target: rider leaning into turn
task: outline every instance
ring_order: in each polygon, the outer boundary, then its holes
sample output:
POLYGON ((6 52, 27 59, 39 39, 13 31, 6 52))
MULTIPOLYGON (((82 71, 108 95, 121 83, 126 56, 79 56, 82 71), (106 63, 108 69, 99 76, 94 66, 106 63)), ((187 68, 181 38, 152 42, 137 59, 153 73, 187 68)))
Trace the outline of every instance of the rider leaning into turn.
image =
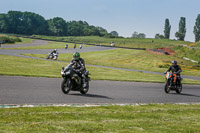
POLYGON ((80 53, 77 52, 73 54, 73 58, 71 62, 73 65, 73 71, 78 74, 82 77, 83 85, 82 85, 84 89, 86 87, 85 78, 86 74, 85 76, 86 68, 85 67, 85 63, 84 59, 80 58, 80 53))
POLYGON ((181 79, 180 74, 182 71, 181 67, 178 65, 177 66, 177 62, 178 61, 174 60, 173 59, 172 64, 165 73, 166 74, 168 72, 173 71, 171 72, 175 75, 173 83, 174 81, 175 83, 177 78, 181 79))
POLYGON ((51 53, 51 54, 56 53, 54 54, 58 54, 57 49, 54 49, 51 53))

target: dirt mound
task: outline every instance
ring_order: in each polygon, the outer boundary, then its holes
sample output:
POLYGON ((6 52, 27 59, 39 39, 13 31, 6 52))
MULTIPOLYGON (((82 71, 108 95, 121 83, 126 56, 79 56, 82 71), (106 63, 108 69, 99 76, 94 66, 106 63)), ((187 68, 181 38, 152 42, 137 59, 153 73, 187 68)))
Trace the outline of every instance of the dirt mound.
POLYGON ((161 48, 151 49, 146 49, 152 53, 159 54, 161 54, 164 55, 162 54, 167 55, 174 55, 175 52, 171 49, 174 47, 169 47, 165 48, 161 48))

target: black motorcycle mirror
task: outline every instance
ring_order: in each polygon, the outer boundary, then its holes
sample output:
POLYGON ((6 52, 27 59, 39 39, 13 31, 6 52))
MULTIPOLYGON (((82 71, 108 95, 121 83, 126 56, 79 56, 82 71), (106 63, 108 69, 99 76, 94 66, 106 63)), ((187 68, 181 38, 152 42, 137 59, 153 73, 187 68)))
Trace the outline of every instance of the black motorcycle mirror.
POLYGON ((62 67, 62 70, 64 70, 64 67, 62 67))

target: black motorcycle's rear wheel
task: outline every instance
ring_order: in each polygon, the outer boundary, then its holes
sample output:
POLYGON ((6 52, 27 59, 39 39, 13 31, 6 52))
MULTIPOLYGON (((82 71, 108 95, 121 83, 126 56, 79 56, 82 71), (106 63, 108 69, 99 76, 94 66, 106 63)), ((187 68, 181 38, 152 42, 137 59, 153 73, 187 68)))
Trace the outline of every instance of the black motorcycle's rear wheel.
POLYGON ((68 94, 71 89, 70 80, 68 77, 67 79, 63 79, 62 83, 61 84, 61 88, 63 93, 68 94))
POLYGON ((87 82, 87 84, 86 88, 84 88, 79 92, 82 94, 86 94, 88 92, 89 88, 89 82, 87 82))
POLYGON ((181 86, 177 86, 176 93, 180 94, 182 91, 182 84, 179 85, 181 86))
POLYGON ((55 56, 54 55, 53 60, 57 60, 57 56, 55 56))
POLYGON ((168 93, 170 92, 170 90, 168 82, 166 81, 164 88, 165 92, 168 93))

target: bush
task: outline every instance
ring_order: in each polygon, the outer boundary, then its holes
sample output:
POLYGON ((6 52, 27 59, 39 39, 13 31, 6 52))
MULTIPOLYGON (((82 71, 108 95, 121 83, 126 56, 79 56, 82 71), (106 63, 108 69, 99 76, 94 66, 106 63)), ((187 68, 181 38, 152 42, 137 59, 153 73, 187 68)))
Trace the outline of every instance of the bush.
POLYGON ((20 38, 16 37, 12 37, 11 39, 12 39, 16 42, 22 42, 20 38))
POLYGON ((1 38, 0 36, 0 41, 3 41, 3 43, 10 43, 21 42, 21 39, 17 37, 12 37, 2 36, 1 38))

